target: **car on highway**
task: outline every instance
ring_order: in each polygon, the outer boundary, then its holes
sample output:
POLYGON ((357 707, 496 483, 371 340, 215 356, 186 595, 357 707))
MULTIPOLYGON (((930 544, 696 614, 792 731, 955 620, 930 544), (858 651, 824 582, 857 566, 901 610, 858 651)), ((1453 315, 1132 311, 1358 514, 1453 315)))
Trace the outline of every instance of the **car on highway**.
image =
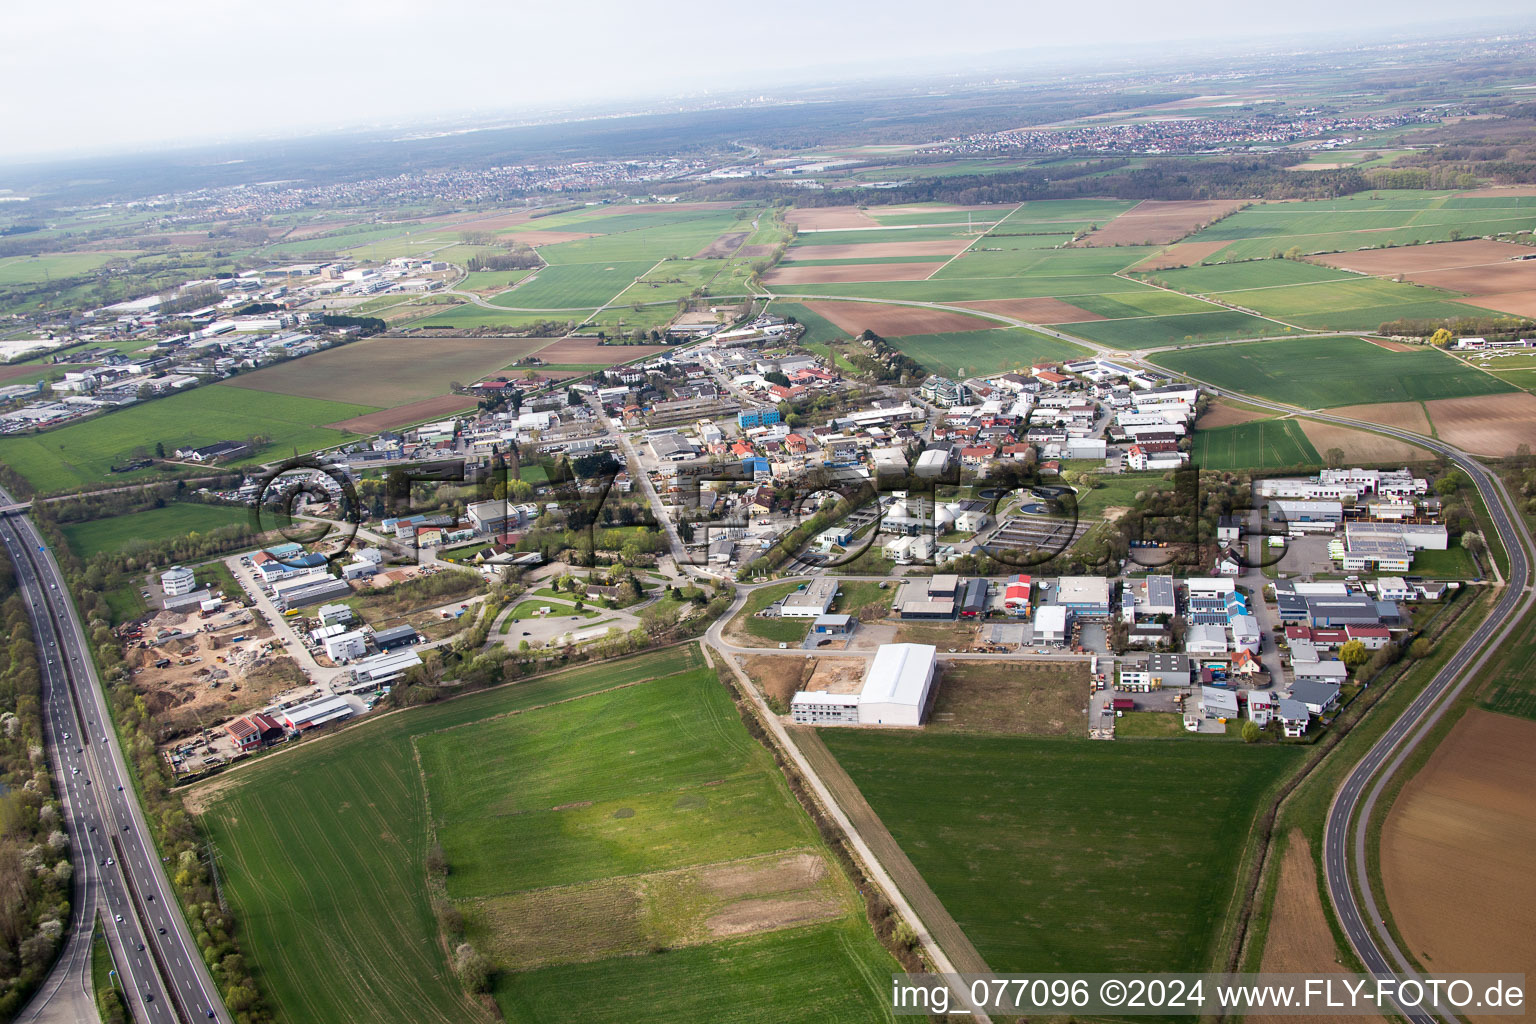
POLYGON ((157 933, 162 936, 166 935, 168 933, 164 927, 157 928, 157 933))
POLYGON ((123 923, 124 920, 121 914, 115 914, 115 921, 118 923, 123 923))

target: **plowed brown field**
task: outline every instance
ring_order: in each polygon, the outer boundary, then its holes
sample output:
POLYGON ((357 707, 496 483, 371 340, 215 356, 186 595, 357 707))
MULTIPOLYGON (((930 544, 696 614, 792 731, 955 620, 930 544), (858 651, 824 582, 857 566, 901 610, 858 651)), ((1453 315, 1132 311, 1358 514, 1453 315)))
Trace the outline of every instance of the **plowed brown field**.
POLYGON ((1206 242, 1189 242, 1171 246, 1162 252, 1149 257, 1137 264, 1132 270, 1148 272, 1156 270, 1190 266, 1197 264, 1231 243, 1223 240, 1206 242))
POLYGON ((878 303, 835 301, 809 301, 802 304, 849 334, 857 334, 866 329, 884 337, 977 330, 1000 327, 998 323, 947 311, 878 303))
POLYGON ((1435 973, 1463 971, 1502 971, 1536 973, 1536 929, 1531 928, 1531 907, 1536 906, 1536 722, 1473 709, 1460 721, 1401 792, 1384 823, 1381 836, 1381 879, 1397 928, 1414 955, 1435 973))
POLYGON ((1349 464, 1368 463, 1402 463, 1427 460, 1434 457, 1429 451, 1410 443, 1345 426, 1302 419, 1297 419, 1298 424, 1320 454, 1334 448, 1342 449, 1349 464))
POLYGON ((1440 439, 1474 454, 1498 456, 1512 455, 1520 444, 1536 445, 1536 396, 1528 392, 1519 392, 1481 396, 1434 400, 1425 404, 1440 439))
POLYGON ((1467 302, 1490 309, 1521 315, 1536 315, 1536 261, 1518 258, 1536 254, 1536 249, 1510 243, 1478 239, 1336 254, 1314 257, 1317 263, 1379 276, 1402 276, 1415 283, 1464 294, 1467 302))
POLYGON ((787 220, 802 230, 828 230, 869 227, 878 227, 879 223, 857 208, 849 206, 796 209, 789 211, 786 215, 787 220))
POLYGON ((1052 324, 1103 320, 1105 317, 1054 298, 1026 298, 1020 299, 982 300, 956 303, 965 307, 1012 317, 1035 324, 1052 324))
POLYGON ((1212 402, 1195 423, 1195 429, 1212 429, 1272 418, 1273 414, 1264 410, 1238 408, 1218 400, 1212 402))
MULTIPOLYGON (((1290 832, 1283 858, 1260 968, 1263 973, 1346 973, 1345 968, 1337 962, 1338 954, 1319 896, 1316 868, 1306 836, 1298 829, 1290 832)), ((1247 1024, 1281 1024, 1295 1018, 1249 1014, 1244 1018, 1247 1024)), ((1348 1024, 1379 1024, 1383 1019, 1376 1015, 1329 1018, 1348 1024)))
POLYGON ((1420 402, 1398 402, 1340 407, 1329 411, 1334 414, 1345 417, 1425 434, 1431 433, 1430 422, 1420 402))
POLYGON ((476 401, 474 397, 462 395, 447 395, 405 404, 326 425, 327 427, 367 434, 419 422, 433 420, 472 407, 476 401))
POLYGON ((1182 201, 1164 201, 1146 200, 1110 221, 1098 230, 1091 233, 1079 244, 1101 246, 1147 244, 1167 244, 1192 233, 1220 216, 1248 204, 1239 200, 1182 201))

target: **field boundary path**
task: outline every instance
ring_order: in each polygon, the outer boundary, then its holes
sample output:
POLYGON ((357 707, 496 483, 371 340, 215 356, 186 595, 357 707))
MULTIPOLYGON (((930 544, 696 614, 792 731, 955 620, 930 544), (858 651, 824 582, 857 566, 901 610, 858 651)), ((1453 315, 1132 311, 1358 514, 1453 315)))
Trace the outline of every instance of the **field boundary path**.
MULTIPOLYGON (((910 926, 931 962, 939 973, 960 973, 960 969, 940 944, 898 886, 885 865, 850 819, 805 753, 795 743, 778 716, 774 714, 734 657, 721 648, 721 630, 746 602, 747 591, 738 589, 736 598, 723 615, 712 624, 701 640, 712 660, 717 658, 733 673, 743 693, 752 701, 767 729, 803 776, 810 790, 845 834, 872 881, 883 889, 896 911, 910 926)), ((938 914, 961 940, 962 946, 955 946, 968 971, 977 963, 982 973, 986 972, 985 964, 937 898, 932 896, 938 914), (964 961, 967 950, 972 956, 964 961)), ((962 987, 954 992, 960 1003, 979 1024, 991 1024, 990 1018, 971 998, 969 991, 962 987)), ((922 889, 933 895, 891 837, 890 845, 922 889)), ((832 757, 817 741, 828 760, 832 757)))
POLYGON ((989 966, 961 927, 907 856, 879 816, 869 804, 855 783, 825 745, 814 727, 794 726, 786 730, 848 818, 853 828, 864 840, 929 930, 933 938, 944 950, 961 974, 983 974, 991 972, 989 966))

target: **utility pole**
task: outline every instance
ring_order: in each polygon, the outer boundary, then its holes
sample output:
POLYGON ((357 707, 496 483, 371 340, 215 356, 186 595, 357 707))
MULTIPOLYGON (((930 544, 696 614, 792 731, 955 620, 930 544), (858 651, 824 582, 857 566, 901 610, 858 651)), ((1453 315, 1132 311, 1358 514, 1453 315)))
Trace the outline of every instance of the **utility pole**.
POLYGON ((213 844, 210 840, 205 845, 212 878, 215 886, 216 894, 221 910, 228 912, 228 906, 222 888, 217 866, 218 853, 213 844))

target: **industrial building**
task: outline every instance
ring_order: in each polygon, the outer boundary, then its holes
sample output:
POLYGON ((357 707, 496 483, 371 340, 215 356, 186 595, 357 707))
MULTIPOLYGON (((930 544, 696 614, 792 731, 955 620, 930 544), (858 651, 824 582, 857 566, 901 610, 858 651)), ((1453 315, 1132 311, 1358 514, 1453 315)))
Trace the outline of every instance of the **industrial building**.
POLYGON ((277 716, 282 723, 295 732, 303 732, 336 721, 344 720, 356 713, 356 709, 342 696, 328 696, 313 699, 282 710, 277 716))
POLYGON ((1006 584, 1004 596, 1004 608, 1008 613, 1016 615, 1028 615, 1031 598, 1032 581, 1030 575, 1020 574, 1006 584))
POLYGON ((196 587, 195 573, 191 569, 178 565, 171 568, 161 574, 161 585, 166 596, 172 597, 190 594, 196 587))
POLYGON ((838 579, 827 576, 819 576, 810 580, 804 588, 785 597, 781 605, 781 618, 809 618, 814 619, 826 614, 835 598, 838 588, 838 579))
POLYGON ((1054 602, 1071 610, 1077 616, 1087 618, 1108 618, 1110 606, 1110 581, 1102 577, 1068 577, 1059 578, 1054 602))
POLYGON ((322 570, 301 570, 288 578, 275 581, 272 586, 274 604, 281 610, 303 606, 350 595, 352 591, 350 585, 345 581, 332 576, 322 570))
POLYGON ((901 643, 881 645, 872 660, 857 695, 804 691, 795 694, 790 705, 794 721, 804 724, 853 724, 915 727, 921 725, 934 682, 936 670, 936 648, 931 645, 901 643))
POLYGON ((814 620, 812 628, 813 633, 823 635, 843 635, 853 632, 853 620, 851 616, 846 614, 829 614, 820 615, 814 620))
POLYGON ((373 642, 378 651, 387 651, 400 647, 413 645, 419 638, 419 634, 414 626, 408 624, 405 624, 374 632, 373 642))
POLYGON ((1072 610, 1060 605, 1043 605, 1037 611, 1034 624, 1034 637, 1036 641, 1061 643, 1065 642, 1073 615, 1072 610))
POLYGON ((376 654, 358 661, 352 666, 359 684, 370 684, 380 686, 390 683, 404 675, 409 668, 422 664, 422 660, 415 650, 406 649, 376 654))
POLYGON ((366 635, 360 630, 352 630, 323 638, 322 644, 326 654, 336 664, 365 656, 367 650, 366 635))

